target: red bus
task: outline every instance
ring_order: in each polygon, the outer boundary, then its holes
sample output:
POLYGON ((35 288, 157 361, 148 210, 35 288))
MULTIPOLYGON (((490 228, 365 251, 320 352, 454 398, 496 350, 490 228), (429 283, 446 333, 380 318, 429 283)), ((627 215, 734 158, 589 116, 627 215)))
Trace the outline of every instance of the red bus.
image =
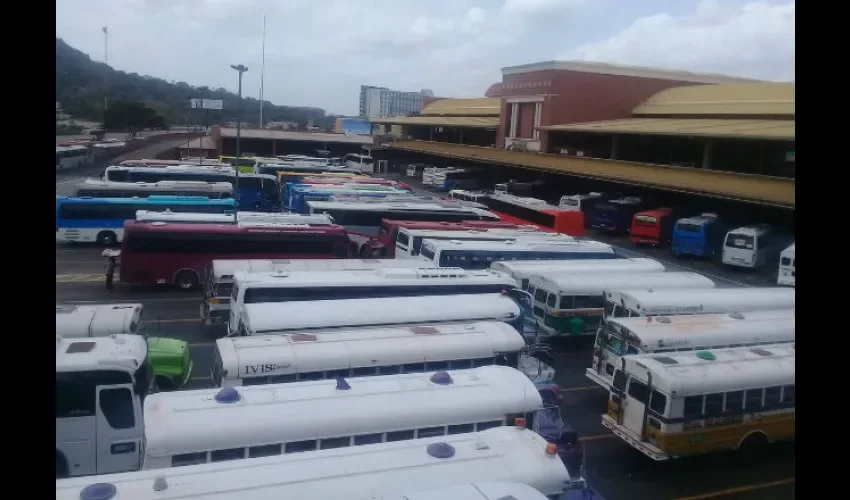
POLYGON ((654 246, 666 246, 670 244, 672 240, 672 234, 676 219, 674 209, 667 207, 663 207, 650 210, 642 211, 635 214, 631 225, 630 236, 630 240, 635 244, 648 244, 654 246))
POLYGON ((539 199, 520 197, 508 194, 492 193, 479 199, 479 202, 487 206, 489 210, 496 214, 504 221, 522 225, 532 224, 543 230, 547 230, 574 236, 585 236, 585 230, 584 213, 580 211, 563 209, 539 199))
POLYGON ((371 238, 363 247, 361 256, 371 258, 393 258, 395 254, 396 240, 399 228, 403 227, 407 229, 418 230, 428 230, 459 231, 473 229, 520 229, 523 225, 511 222, 478 220, 473 220, 456 222, 438 221, 427 221, 382 219, 378 235, 371 238))
POLYGON ((345 184, 385 185, 390 186, 394 186, 411 191, 413 189, 407 184, 402 182, 380 178, 368 177, 339 178, 327 178, 305 177, 295 184, 323 185, 328 184, 332 185, 345 184))
POLYGON ((213 259, 260 259, 349 258, 355 249, 344 228, 338 225, 321 226, 244 223, 232 225, 126 221, 124 227, 124 237, 120 254, 121 263, 120 281, 129 284, 172 284, 183 291, 197 288, 204 278, 203 273, 213 259))

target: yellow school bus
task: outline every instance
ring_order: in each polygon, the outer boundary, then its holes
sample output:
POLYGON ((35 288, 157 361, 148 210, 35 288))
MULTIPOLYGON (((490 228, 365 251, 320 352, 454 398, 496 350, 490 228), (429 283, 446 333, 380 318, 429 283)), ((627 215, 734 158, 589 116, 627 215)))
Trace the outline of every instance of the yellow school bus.
POLYGON ((725 450, 755 450, 769 443, 795 439, 795 344, 785 343, 700 351, 684 351, 623 356, 615 373, 609 397, 607 414, 602 416, 602 424, 630 445, 651 458, 658 461, 725 450))

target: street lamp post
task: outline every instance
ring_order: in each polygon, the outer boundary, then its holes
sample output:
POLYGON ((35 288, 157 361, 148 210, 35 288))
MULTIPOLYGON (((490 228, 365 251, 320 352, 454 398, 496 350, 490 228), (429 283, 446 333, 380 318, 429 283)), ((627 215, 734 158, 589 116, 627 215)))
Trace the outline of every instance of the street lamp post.
MULTIPOLYGON (((247 67, 241 64, 237 65, 231 65, 231 68, 237 71, 239 75, 238 84, 238 97, 237 120, 236 145, 236 163, 235 167, 236 171, 236 175, 234 189, 234 197, 236 201, 237 209, 239 209, 240 198, 239 193, 239 181, 241 150, 241 129, 242 107, 242 79, 243 73, 248 71, 247 67)), ((236 212, 234 212, 234 222, 236 219, 236 212)))

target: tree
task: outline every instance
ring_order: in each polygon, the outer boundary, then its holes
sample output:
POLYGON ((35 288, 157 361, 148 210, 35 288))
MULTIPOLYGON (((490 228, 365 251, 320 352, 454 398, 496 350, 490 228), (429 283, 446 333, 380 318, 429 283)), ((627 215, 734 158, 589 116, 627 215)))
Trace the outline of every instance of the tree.
POLYGON ((149 108, 140 102, 130 101, 115 101, 110 104, 104 119, 104 128, 109 131, 125 131, 134 136, 138 131, 149 128, 160 129, 165 128, 165 121, 163 117, 157 114, 155 110, 149 108))

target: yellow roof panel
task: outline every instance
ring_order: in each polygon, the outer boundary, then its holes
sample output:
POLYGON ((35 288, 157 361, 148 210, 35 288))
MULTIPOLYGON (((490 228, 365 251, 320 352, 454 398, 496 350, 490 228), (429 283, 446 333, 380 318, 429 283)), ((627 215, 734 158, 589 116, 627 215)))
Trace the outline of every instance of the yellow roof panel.
POLYGON ((486 128, 497 128, 500 120, 498 117, 487 117, 473 116, 469 117, 459 116, 416 116, 412 117, 392 117, 369 120, 373 123, 383 124, 406 125, 438 126, 453 127, 486 128))
POLYGON ((740 83, 675 87, 659 92, 633 109, 632 115, 651 115, 741 115, 752 116, 756 115, 795 116, 795 83, 740 83))
POLYGON ((688 136, 751 139, 795 140, 795 120, 708 119, 631 118, 626 119, 559 125, 543 126, 538 128, 550 131, 612 133, 622 134, 688 136))
POLYGON ((441 99, 428 104, 421 110, 420 115, 427 116, 499 116, 501 108, 501 98, 476 98, 474 99, 441 99))

